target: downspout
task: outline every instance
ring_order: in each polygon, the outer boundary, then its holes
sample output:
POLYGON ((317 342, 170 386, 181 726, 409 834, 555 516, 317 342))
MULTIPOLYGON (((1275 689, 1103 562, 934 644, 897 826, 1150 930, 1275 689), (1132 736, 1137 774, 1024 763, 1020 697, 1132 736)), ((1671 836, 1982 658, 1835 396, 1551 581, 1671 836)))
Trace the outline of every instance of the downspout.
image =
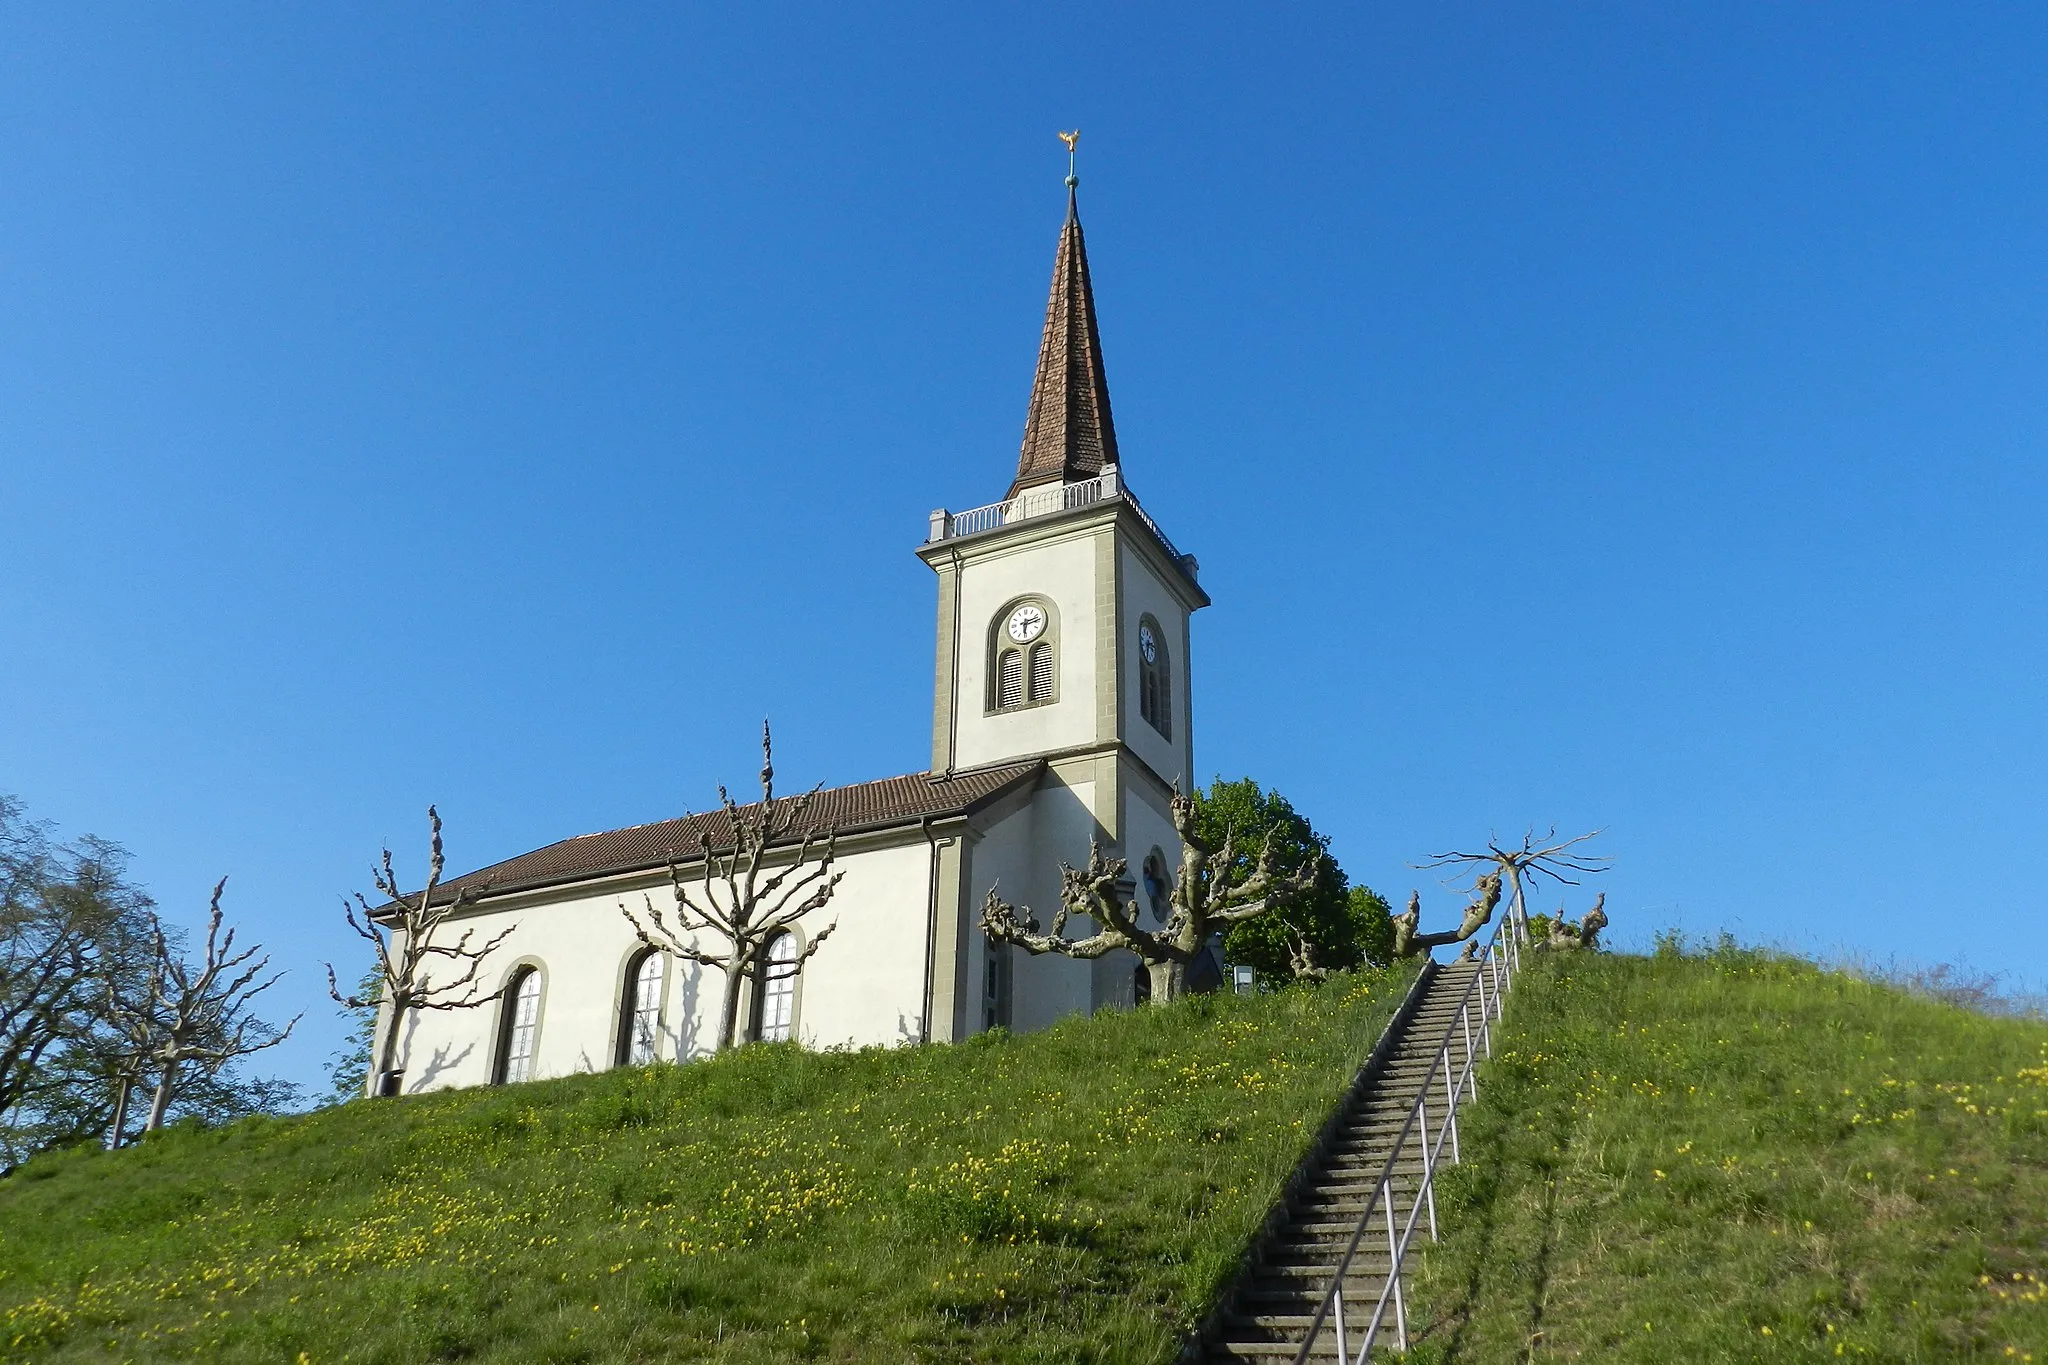
POLYGON ((921 821, 921 828, 929 848, 927 927, 923 996, 919 1035, 919 1043, 930 1043, 932 1034, 931 1023, 935 991, 937 920, 939 896, 939 862, 938 845, 933 835, 931 815, 925 815, 921 821))

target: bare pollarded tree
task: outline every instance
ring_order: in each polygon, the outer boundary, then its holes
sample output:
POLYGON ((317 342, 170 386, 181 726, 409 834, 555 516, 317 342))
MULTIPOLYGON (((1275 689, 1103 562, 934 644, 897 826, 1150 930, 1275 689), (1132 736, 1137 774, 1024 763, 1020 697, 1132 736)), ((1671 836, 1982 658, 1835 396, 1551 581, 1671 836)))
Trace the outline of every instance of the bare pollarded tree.
POLYGON ((1423 934, 1419 932, 1421 909, 1420 892, 1412 892, 1406 912, 1393 918, 1395 933, 1394 952, 1396 957, 1405 957, 1424 953, 1436 947, 1469 940, 1490 922, 1501 897, 1502 882, 1499 873, 1487 873, 1478 878, 1473 891, 1473 898, 1465 907, 1458 930, 1423 934))
POLYGON ((472 949, 473 926, 450 942, 436 942, 437 931, 486 893, 488 886, 459 885, 454 895, 434 903, 445 868, 442 822, 435 806, 429 805, 430 863, 426 884, 415 893, 401 892, 390 849, 385 847, 372 878, 385 903, 376 907, 360 892, 343 902, 348 925, 373 946, 377 992, 370 996, 340 993, 332 964, 326 964, 329 993, 336 1002, 352 1010, 373 1010, 388 1003, 388 1022, 374 1052, 372 1094, 396 1093, 393 1071, 401 1029, 412 1010, 470 1010, 495 1001, 499 992, 479 992, 478 975, 486 956, 518 928, 514 923, 472 949), (432 971, 438 965, 447 969, 445 978, 436 981, 432 971))
POLYGON ((1062 862, 1060 903, 1046 932, 1029 909, 1004 902, 992 886, 980 914, 983 931, 994 941, 1016 945, 1035 955, 1049 953, 1077 959, 1094 959, 1121 948, 1134 952, 1148 969, 1150 1002, 1169 1002, 1184 993, 1186 972, 1215 933, 1225 926, 1283 908, 1313 893, 1323 860, 1318 853, 1290 872, 1276 867, 1274 830, 1268 830, 1252 872, 1233 883, 1229 874, 1240 854, 1235 831, 1227 828, 1220 844, 1211 844, 1196 831, 1196 800, 1175 790, 1171 817, 1183 848, 1166 924, 1154 931, 1142 927, 1125 890, 1125 859, 1105 859, 1098 844, 1092 840, 1088 865, 1080 870, 1062 862), (1098 931, 1084 939, 1067 938, 1063 932, 1070 914, 1091 916, 1098 931))
MULTIPOLYGON (((1436 855, 1420 867, 1470 869, 1478 873, 1458 929, 1428 934, 1419 933, 1421 909, 1419 892, 1412 893, 1406 912, 1395 917, 1395 956, 1411 956, 1439 946, 1468 941, 1490 922, 1506 888, 1510 888, 1508 922, 1528 942, 1527 892, 1547 878, 1565 885, 1578 885, 1577 876, 1605 872, 1611 860, 1578 847, 1600 834, 1600 830, 1557 842, 1553 827, 1540 843, 1531 830, 1518 848, 1490 841, 1483 852, 1452 851, 1436 855)), ((1590 946, 1605 922, 1604 894, 1584 922, 1593 925, 1582 946, 1590 946)))
POLYGON ((1453 851, 1437 854, 1421 866, 1426 869, 1450 867, 1477 869, 1489 867, 1502 878, 1509 892, 1509 916, 1526 941, 1528 933, 1527 891, 1537 889, 1546 877, 1563 885, 1579 885, 1577 877, 1607 871, 1612 860, 1579 848, 1602 833, 1598 830, 1557 842, 1555 826, 1539 841, 1531 829, 1518 848, 1490 841, 1482 852, 1453 851))
POLYGON ((643 944, 723 972, 727 981, 717 1045, 722 1052, 739 1041, 739 1010, 743 987, 750 979, 762 990, 772 981, 792 979, 837 928, 837 918, 806 940, 793 957, 771 962, 768 954, 776 939, 829 902, 845 872, 834 870, 836 830, 813 828, 808 815, 821 786, 792 799, 774 797, 771 731, 764 720, 762 736, 761 802, 741 808, 722 785, 717 789, 725 824, 724 837, 707 842, 704 820, 689 821, 696 836, 695 870, 687 875, 676 851, 669 857, 673 920, 645 896, 645 921, 621 901, 620 909, 643 944), (716 946, 700 946, 699 935, 711 935, 716 946))
POLYGON ((1550 919, 1545 935, 1535 946, 1548 950, 1561 951, 1597 948, 1599 934, 1609 922, 1604 910, 1605 895, 1602 891, 1584 917, 1575 924, 1565 918, 1561 906, 1558 914, 1550 919))
POLYGON ((278 981, 283 973, 268 974, 269 959, 258 944, 236 951, 234 928, 223 929, 222 900, 225 877, 213 889, 203 953, 195 964, 172 947, 161 923, 152 916, 153 959, 141 998, 125 997, 110 989, 106 1005, 122 1035, 133 1044, 132 1065, 123 1068, 115 1131, 117 1139, 127 1100, 126 1092, 145 1068, 154 1069, 158 1077, 144 1130, 159 1130, 189 1068, 214 1074, 233 1061, 285 1042, 303 1015, 293 1017, 281 1030, 264 1022, 251 1011, 256 998, 278 981))

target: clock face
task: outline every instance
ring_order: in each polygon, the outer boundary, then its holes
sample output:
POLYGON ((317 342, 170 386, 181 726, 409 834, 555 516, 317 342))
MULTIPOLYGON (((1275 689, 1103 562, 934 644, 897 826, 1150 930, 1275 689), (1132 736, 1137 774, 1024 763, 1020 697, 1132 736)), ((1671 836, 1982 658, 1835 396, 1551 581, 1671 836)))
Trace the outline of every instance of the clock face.
POLYGON ((1008 618, 1007 631, 1011 639, 1019 643, 1028 643, 1044 632, 1047 618, 1044 610, 1037 605, 1026 603, 1016 608, 1008 618))
POLYGON ((1149 626, 1143 626, 1140 633, 1140 643, 1141 653, 1145 661, 1149 663, 1156 661, 1157 653, 1157 644, 1153 632, 1149 626))

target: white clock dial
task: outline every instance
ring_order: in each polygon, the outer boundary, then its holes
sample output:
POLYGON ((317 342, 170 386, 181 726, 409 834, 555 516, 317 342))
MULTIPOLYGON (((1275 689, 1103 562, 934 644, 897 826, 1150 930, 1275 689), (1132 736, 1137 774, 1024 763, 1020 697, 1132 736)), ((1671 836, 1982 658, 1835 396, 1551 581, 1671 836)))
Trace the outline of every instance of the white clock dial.
POLYGON ((1149 626, 1141 628, 1140 637, 1141 654, 1146 662, 1155 662, 1157 655, 1157 643, 1151 630, 1149 626))
POLYGON ((1009 636, 1018 643, 1026 643, 1036 638, 1045 630, 1047 616, 1041 607, 1027 603, 1016 608, 1009 617, 1007 628, 1009 636))

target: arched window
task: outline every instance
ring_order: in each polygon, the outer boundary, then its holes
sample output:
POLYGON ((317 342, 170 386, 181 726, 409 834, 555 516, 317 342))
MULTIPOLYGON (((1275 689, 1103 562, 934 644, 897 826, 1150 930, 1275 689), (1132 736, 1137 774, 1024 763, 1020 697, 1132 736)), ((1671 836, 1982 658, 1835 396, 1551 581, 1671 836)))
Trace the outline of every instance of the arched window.
POLYGON ((620 1037, 617 1061, 623 1065, 644 1065, 656 1061, 665 971, 665 957, 658 951, 649 947, 634 959, 628 971, 622 1008, 620 1037))
POLYGON ((1141 717, 1165 738, 1171 739, 1171 675, 1169 654, 1159 625, 1152 617, 1141 617, 1139 632, 1139 684, 1141 717))
POLYGON ((784 931, 770 941, 763 953, 757 997, 758 1005, 757 1038, 762 1041, 786 1041, 792 1038, 800 945, 794 932, 784 931))
POLYGON ((990 650, 988 710, 997 712, 1052 702, 1058 698, 1058 629, 1056 612, 1047 598, 1031 597, 1013 601, 998 614, 990 628, 990 650))
POLYGON ((1171 911, 1172 885, 1162 851, 1155 847, 1147 856, 1142 866, 1143 884, 1147 902, 1155 920, 1164 923, 1171 911))
POLYGON ((496 1079, 498 1083, 526 1082, 533 1075, 540 1018, 542 979, 540 971, 532 966, 522 966, 516 973, 504 992, 496 1079))

